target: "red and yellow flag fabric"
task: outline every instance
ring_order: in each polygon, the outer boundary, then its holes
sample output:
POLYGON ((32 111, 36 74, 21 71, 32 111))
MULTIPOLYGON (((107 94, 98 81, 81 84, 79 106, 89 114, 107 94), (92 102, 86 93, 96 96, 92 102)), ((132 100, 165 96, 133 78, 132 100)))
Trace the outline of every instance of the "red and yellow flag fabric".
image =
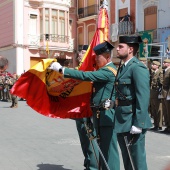
POLYGON ((101 8, 99 12, 98 21, 97 29, 95 33, 91 43, 84 56, 81 63, 80 62, 79 70, 86 71, 94 71, 96 69, 95 56, 96 56, 93 50, 94 47, 99 44, 105 41, 108 41, 109 31, 108 14, 106 9, 105 8, 101 8))
MULTIPOLYGON (((79 80, 64 78, 63 79, 63 75, 59 73, 49 69, 48 68, 52 61, 58 61, 55 59, 43 59, 29 70, 21 76, 11 89, 11 93, 20 97, 26 99, 28 105, 32 108, 39 113, 49 117, 58 118, 79 118, 88 117, 92 116, 92 112, 90 106, 90 100, 92 89, 92 82, 84 82, 79 80)), ((79 66, 79 70, 86 71, 92 71, 96 69, 95 64, 95 55, 93 49, 97 44, 101 43, 105 40, 108 40, 108 17, 106 9, 102 8, 99 10, 98 25, 96 32, 90 45, 79 66)))

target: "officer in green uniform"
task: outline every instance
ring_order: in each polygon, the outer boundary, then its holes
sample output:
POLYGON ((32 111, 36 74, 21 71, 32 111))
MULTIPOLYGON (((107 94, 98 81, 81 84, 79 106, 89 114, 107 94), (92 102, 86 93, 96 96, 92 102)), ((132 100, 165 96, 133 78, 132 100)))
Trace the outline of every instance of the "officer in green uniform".
MULTIPOLYGON (((53 69, 53 70, 62 72, 66 78, 73 78, 85 81, 91 81, 93 82, 93 86, 92 103, 94 107, 93 112, 93 123, 95 131, 100 138, 100 147, 103 154, 110 169, 111 170, 120 170, 119 159, 117 144, 117 139, 116 134, 114 131, 114 125, 115 113, 114 109, 109 109, 107 110, 103 107, 98 110, 97 107, 98 106, 104 101, 110 97, 113 101, 114 99, 114 95, 111 95, 111 92, 114 87, 113 85, 115 80, 116 68, 114 64, 112 63, 111 58, 111 50, 114 48, 109 42, 105 41, 105 42, 98 45, 93 49, 95 51, 96 55, 96 63, 99 68, 97 71, 88 71, 86 72, 64 68, 58 63, 56 62, 52 63, 49 69, 53 69)), ((100 161, 100 165, 102 168, 102 170, 107 170, 107 168, 101 156, 99 159, 100 161)), ((90 170, 95 169, 89 167, 90 170)))
MULTIPOLYGON (((96 167, 96 163, 95 158, 96 160, 94 153, 93 153, 96 149, 94 148, 95 150, 93 151, 93 149, 91 145, 87 134, 87 130, 85 126, 85 123, 91 123, 90 120, 90 118, 77 118, 76 120, 75 118, 76 126, 78 133, 84 157, 85 157, 84 162, 84 167, 87 169, 91 168, 91 170, 93 166, 94 170, 97 166, 96 167)), ((82 59, 88 48, 88 45, 83 45, 82 49, 79 54, 78 61, 79 59, 79 64, 82 60, 82 59)))
POLYGON ((158 98, 159 95, 162 87, 163 79, 163 72, 160 66, 161 66, 160 62, 156 61, 153 61, 151 66, 152 70, 151 82, 150 93, 150 100, 151 108, 151 112, 153 115, 154 123, 154 127, 150 130, 162 130, 162 113, 161 104, 162 106, 161 99, 158 98))
POLYGON ((121 67, 119 72, 115 83, 116 95, 115 106, 116 104, 115 111, 115 129, 118 133, 117 135, 119 144, 122 154, 124 165, 125 170, 130 170, 134 169, 139 170, 147 170, 146 156, 145 147, 145 135, 148 128, 153 127, 148 112, 149 101, 150 95, 149 76, 149 72, 145 65, 139 61, 135 56, 139 47, 139 45, 142 41, 140 36, 134 36, 119 36, 119 43, 117 49, 117 57, 122 60, 124 64, 121 67), (127 145, 126 136, 129 144, 130 143, 133 145, 127 145), (127 152, 130 151, 130 154, 127 152))

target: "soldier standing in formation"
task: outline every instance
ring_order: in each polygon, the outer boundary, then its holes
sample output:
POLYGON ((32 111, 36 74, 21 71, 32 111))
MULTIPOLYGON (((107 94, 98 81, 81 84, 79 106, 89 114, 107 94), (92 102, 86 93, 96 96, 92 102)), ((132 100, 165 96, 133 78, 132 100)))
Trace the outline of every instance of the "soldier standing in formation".
POLYGON ((165 70, 163 81, 162 91, 163 99, 163 112, 165 124, 166 127, 164 131, 162 132, 169 133, 170 133, 170 59, 165 59, 163 63, 163 66, 165 70))
POLYGON ((140 57, 139 60, 140 61, 147 67, 147 59, 144 57, 140 57))
MULTIPOLYGON (((96 133, 101 132, 99 133, 100 141, 100 147, 107 162, 110 169, 111 170, 119 170, 120 168, 119 157, 117 145, 117 139, 116 134, 114 130, 114 123, 115 113, 114 109, 105 110, 105 108, 101 108, 100 110, 96 110, 98 105, 105 100, 111 97, 112 100, 114 100, 114 95, 110 96, 111 94, 112 89, 114 88, 113 85, 115 81, 116 68, 114 64, 112 63, 111 58, 111 50, 114 48, 109 42, 105 41, 105 42, 98 45, 94 48, 94 50, 96 54, 96 63, 99 68, 97 71, 90 71, 84 72, 76 70, 65 68, 62 67, 59 63, 55 62, 51 64, 50 69, 57 71, 62 71, 62 72, 66 78, 73 78, 85 81, 92 81, 94 90, 92 96, 92 103, 96 108, 94 106, 93 112, 93 122, 94 128, 96 133), (101 116, 97 117, 97 111, 99 111, 100 115, 101 116)), ((104 159, 99 159, 102 170, 107 170, 107 168, 103 160, 104 159)), ((93 168, 89 167, 89 170, 94 170, 93 168)))
POLYGON ((154 127, 150 130, 162 130, 162 122, 163 122, 162 118, 161 99, 159 98, 158 97, 162 88, 163 78, 163 72, 160 66, 161 66, 160 62, 156 61, 153 61, 151 67, 152 70, 151 79, 150 101, 151 107, 151 111, 154 121, 154 127))
MULTIPOLYGON (((10 108, 17 108, 18 106, 18 100, 17 96, 12 94, 11 96, 12 102, 12 106, 11 104, 10 108)), ((12 87, 18 79, 17 73, 16 75, 14 72, 13 77, 11 80, 11 85, 10 90, 12 87)))

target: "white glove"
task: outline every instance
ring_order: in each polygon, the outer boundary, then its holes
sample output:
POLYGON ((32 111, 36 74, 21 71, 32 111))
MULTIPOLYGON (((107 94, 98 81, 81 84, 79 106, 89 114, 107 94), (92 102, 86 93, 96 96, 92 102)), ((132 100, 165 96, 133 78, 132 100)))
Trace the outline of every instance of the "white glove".
POLYGON ((134 126, 132 126, 130 132, 132 134, 140 134, 142 131, 142 129, 138 127, 134 126))
POLYGON ((48 69, 51 69, 55 71, 59 72, 59 70, 63 67, 59 64, 61 63, 56 62, 52 62, 50 66, 49 65, 48 69))
POLYGON ((107 109, 109 109, 111 104, 111 100, 107 99, 104 103, 103 107, 107 109))

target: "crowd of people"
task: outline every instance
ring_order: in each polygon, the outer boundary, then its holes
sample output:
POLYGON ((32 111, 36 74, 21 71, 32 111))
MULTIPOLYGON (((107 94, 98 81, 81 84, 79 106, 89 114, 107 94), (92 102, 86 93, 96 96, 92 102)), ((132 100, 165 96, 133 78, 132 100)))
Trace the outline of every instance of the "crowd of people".
POLYGON ((0 74, 0 100, 6 102, 12 102, 12 106, 11 104, 10 108, 17 108, 18 106, 18 100, 17 96, 11 94, 10 91, 10 90, 14 84, 17 80, 18 78, 17 74, 13 73, 15 74, 11 74, 6 71, 5 72, 0 74))
POLYGON ((150 130, 159 131, 160 131, 164 133, 169 133, 170 135, 170 59, 166 59, 163 61, 163 65, 161 68, 161 63, 158 61, 154 61, 151 63, 150 80, 150 114, 154 121, 154 127, 150 130), (163 130, 163 126, 167 127, 163 130))
POLYGON ((170 59, 164 59, 162 67, 160 62, 156 60, 154 60, 150 63, 149 64, 146 58, 139 58, 140 61, 147 67, 148 67, 150 74, 150 102, 149 111, 150 115, 153 119, 153 121, 154 127, 149 130, 157 131, 161 131, 159 132, 170 134, 170 107, 169 109, 170 100, 170 59), (163 127, 164 126, 167 128, 163 129, 163 127))

